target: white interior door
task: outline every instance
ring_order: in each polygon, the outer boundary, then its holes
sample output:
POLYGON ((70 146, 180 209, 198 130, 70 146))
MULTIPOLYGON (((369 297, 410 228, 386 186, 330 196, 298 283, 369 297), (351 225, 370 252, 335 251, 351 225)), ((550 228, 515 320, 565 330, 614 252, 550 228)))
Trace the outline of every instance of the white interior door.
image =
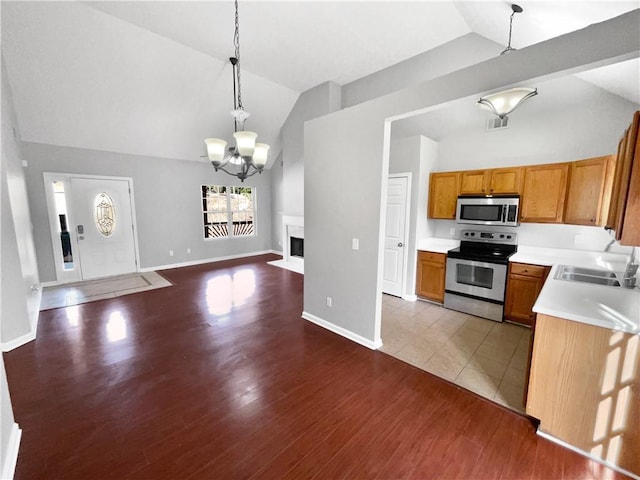
POLYGON ((408 177, 402 176, 400 177, 389 177, 388 181, 384 249, 384 257, 383 292, 397 296, 402 296, 403 281, 404 277, 406 230, 407 204, 408 177))
POLYGON ((137 267, 130 186, 128 180, 73 177, 70 180, 71 211, 74 219, 72 234, 77 240, 79 263, 83 280, 135 272, 137 267))

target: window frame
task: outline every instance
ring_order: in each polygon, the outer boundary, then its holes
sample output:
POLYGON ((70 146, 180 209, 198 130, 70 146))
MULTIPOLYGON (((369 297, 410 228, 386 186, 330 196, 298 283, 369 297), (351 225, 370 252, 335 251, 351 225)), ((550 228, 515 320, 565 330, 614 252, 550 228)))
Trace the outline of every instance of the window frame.
POLYGON ((201 225, 203 237, 203 241, 213 241, 229 239, 236 239, 257 237, 257 191, 256 186, 248 185, 210 184, 201 184, 200 191, 201 225), (233 210, 231 205, 234 189, 251 189, 251 209, 248 210, 252 215, 251 226, 252 224, 252 233, 248 234, 236 234, 234 228, 233 215, 241 210, 233 210), (206 200, 205 188, 216 187, 220 189, 224 188, 226 191, 226 208, 223 210, 205 210, 206 200), (224 214, 227 218, 227 235, 221 236, 206 236, 206 231, 209 226, 215 224, 206 222, 207 214, 217 214, 215 213, 224 214))

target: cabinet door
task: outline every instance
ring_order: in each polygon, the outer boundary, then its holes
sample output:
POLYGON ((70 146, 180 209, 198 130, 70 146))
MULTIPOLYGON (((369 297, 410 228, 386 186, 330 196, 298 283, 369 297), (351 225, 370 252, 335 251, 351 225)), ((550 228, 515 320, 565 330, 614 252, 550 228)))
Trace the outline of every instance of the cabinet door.
POLYGON ((418 252, 417 278, 416 287, 416 293, 420 296, 434 301, 440 303, 444 302, 445 272, 446 255, 442 254, 427 252, 418 252))
POLYGON ((566 204, 565 203, 564 223, 580 225, 600 225, 604 222, 601 217, 607 177, 607 169, 609 157, 598 157, 595 158, 571 163, 569 171, 566 204))
POLYGON ((509 277, 505 305, 505 318, 520 323, 531 326, 535 315, 532 309, 540 291, 544 280, 542 278, 511 274, 509 277))
POLYGON ((558 163, 526 167, 523 192, 520 213, 522 222, 547 223, 561 223, 563 216, 567 178, 569 163, 558 163))
POLYGON ((625 143, 624 159, 622 163, 623 170, 618 195, 618 203, 619 207, 616 220, 616 237, 622 245, 640 245, 640 112, 636 112, 632 123, 627 132, 625 143))
POLYGON ((524 175, 524 168, 503 168, 491 170, 489 189, 489 193, 494 194, 521 194, 522 186, 522 182, 524 175))
POLYGON ((456 205, 459 192, 460 176, 460 172, 446 172, 442 173, 431 173, 430 178, 428 212, 428 217, 438 219, 455 219, 456 215, 456 205))
POLYGON ((488 188, 490 173, 490 171, 480 170, 473 171, 465 171, 461 172, 461 178, 460 195, 470 195, 477 194, 475 195, 487 194, 489 193, 488 188))

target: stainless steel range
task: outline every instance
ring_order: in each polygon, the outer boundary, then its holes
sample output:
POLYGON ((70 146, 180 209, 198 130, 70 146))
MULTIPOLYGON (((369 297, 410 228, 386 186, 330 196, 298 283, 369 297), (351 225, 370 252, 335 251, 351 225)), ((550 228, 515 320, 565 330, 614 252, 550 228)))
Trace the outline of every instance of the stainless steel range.
POLYGON ((462 239, 460 247, 448 251, 447 255, 444 307, 501 322, 503 318, 504 302, 507 274, 508 258, 517 251, 517 234, 513 232, 500 232, 477 230, 463 230, 461 233, 462 239))

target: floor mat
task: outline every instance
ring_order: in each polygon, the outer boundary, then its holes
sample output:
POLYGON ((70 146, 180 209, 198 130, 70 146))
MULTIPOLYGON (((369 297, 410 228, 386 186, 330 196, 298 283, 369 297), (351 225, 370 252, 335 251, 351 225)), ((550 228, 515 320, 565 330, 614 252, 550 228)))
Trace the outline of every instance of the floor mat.
POLYGON ((44 288, 41 302, 40 311, 45 310, 75 305, 150 290, 172 286, 172 283, 156 272, 146 272, 74 283, 44 288))

